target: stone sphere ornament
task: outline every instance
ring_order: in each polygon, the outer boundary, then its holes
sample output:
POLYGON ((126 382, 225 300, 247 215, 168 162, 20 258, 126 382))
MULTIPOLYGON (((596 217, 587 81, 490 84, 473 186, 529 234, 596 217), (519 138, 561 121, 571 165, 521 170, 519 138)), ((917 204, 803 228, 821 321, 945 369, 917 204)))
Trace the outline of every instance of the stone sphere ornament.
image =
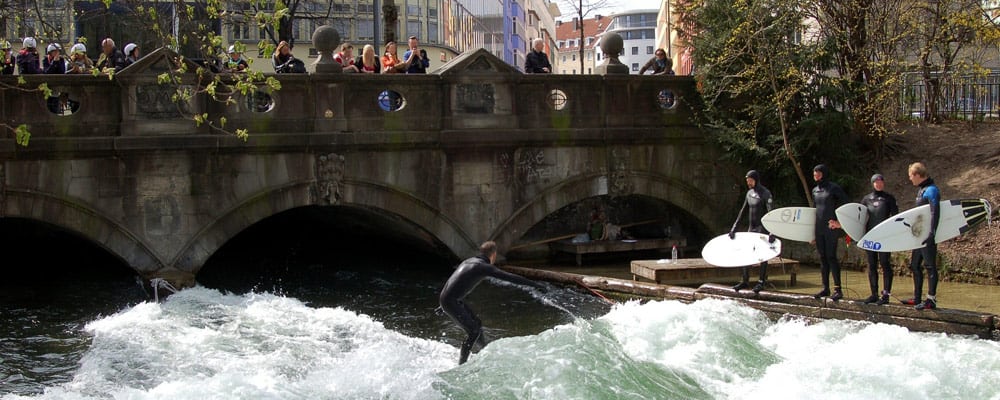
POLYGON ((315 73, 342 73, 342 66, 333 59, 333 53, 341 43, 340 35, 335 28, 329 25, 322 25, 315 30, 312 36, 313 44, 318 54, 317 60, 315 64, 315 73))

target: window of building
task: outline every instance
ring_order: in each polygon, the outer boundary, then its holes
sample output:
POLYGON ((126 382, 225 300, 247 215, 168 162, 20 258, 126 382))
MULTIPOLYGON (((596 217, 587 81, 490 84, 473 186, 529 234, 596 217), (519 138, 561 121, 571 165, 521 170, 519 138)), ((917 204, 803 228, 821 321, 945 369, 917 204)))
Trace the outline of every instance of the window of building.
POLYGON ((594 39, 593 37, 588 37, 587 40, 587 46, 589 46, 593 45, 594 39))
POLYGON ((374 10, 374 6, 371 4, 363 4, 359 3, 357 6, 358 13, 363 13, 372 14, 374 10))
POLYGON ((588 52, 587 55, 587 61, 589 61, 593 60, 593 53, 588 52))
POLYGON ((232 27, 232 40, 241 40, 250 39, 249 34, 249 24, 243 23, 235 23, 232 27))
POLYGON ((592 74, 592 68, 588 68, 588 72, 587 72, 588 74, 592 74))
POLYGON ((421 33, 422 23, 419 21, 406 21, 407 31, 406 37, 415 36, 419 38, 422 36, 421 33))
POLYGON ((330 25, 338 32, 342 39, 347 40, 351 38, 350 25, 350 19, 346 18, 333 18, 329 20, 330 25))
POLYGON ((435 8, 429 8, 428 11, 427 16, 431 18, 437 18, 438 16, 438 10, 435 8))
POLYGON ((572 61, 576 61, 577 57, 576 58, 576 54, 573 54, 571 58, 572 58, 572 61))
POLYGON ((576 70, 574 68, 572 71, 572 74, 576 74, 576 70))
POLYGON ((562 62, 566 62, 567 60, 567 59, 565 55, 563 55, 562 58, 562 62))
POLYGON ((427 27, 427 43, 439 43, 438 25, 437 22, 428 22, 427 27))
POLYGON ((602 57, 602 55, 603 54, 599 53, 597 55, 597 61, 601 61, 602 57))
POLYGON ((359 41, 370 40, 374 39, 374 33, 373 20, 369 19, 358 19, 355 26, 356 30, 357 40, 359 41))
POLYGON ((638 49, 640 49, 636 46, 633 46, 631 49, 631 54, 633 55, 637 55, 639 54, 638 49))
POLYGON ((632 63, 632 71, 638 71, 639 69, 639 64, 637 63, 632 63))
POLYGON ((565 44, 565 42, 563 41, 558 41, 558 48, 564 48, 565 44))
POLYGON ((654 49, 653 46, 647 46, 646 49, 646 53, 649 55, 654 53, 654 49))

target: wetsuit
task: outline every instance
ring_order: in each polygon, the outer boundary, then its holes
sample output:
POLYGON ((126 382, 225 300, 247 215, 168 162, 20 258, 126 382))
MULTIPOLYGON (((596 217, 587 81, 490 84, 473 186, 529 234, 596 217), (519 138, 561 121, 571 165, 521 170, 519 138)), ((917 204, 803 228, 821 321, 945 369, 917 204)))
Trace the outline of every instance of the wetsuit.
MULTIPOLYGON (((899 212, 898 206, 895 197, 886 192, 876 190, 866 196, 862 199, 861 203, 867 207, 868 213, 868 221, 866 225, 866 231, 869 231, 880 223, 899 212)), ((891 291, 893 276, 893 272, 890 260, 890 253, 866 250, 868 266, 868 277, 872 296, 878 296, 878 269, 879 263, 881 263, 883 274, 884 290, 883 295, 888 295, 891 291)))
POLYGON ((938 272, 935 264, 937 252, 935 237, 940 217, 940 192, 932 179, 927 178, 920 184, 915 206, 930 205, 931 217, 931 228, 927 239, 924 243, 925 247, 913 250, 911 256, 911 266, 914 276, 914 298, 916 302, 920 302, 923 282, 923 272, 920 267, 922 262, 927 271, 928 285, 928 296, 932 298, 936 295, 936 291, 938 280, 938 272))
MULTIPOLYGON (((755 182, 755 186, 747 191, 745 198, 745 205, 748 210, 748 217, 749 221, 748 232, 770 234, 763 226, 761 220, 766 213, 772 210, 773 202, 771 193, 766 187, 760 184, 760 175, 756 171, 752 171, 747 174, 747 178, 753 178, 755 182)), ((760 264, 759 280, 762 285, 767 279, 767 262, 765 261, 760 264)), ((744 267, 742 273, 742 282, 746 284, 749 280, 749 267, 744 267)), ((742 213, 737 217, 737 223, 742 217, 742 213)))
POLYGON ((823 289, 823 293, 830 293, 830 275, 833 275, 834 292, 839 291, 841 286, 841 273, 839 263, 836 257, 837 241, 842 231, 838 229, 830 229, 827 223, 831 220, 836 220, 835 210, 847 202, 847 196, 842 188, 828 179, 829 174, 825 167, 817 167, 822 174, 822 178, 813 189, 812 193, 816 207, 815 242, 821 263, 821 274, 823 289))
POLYGON ((474 344, 479 343, 480 347, 485 347, 488 342, 482 331, 482 323, 463 300, 484 278, 491 277, 518 284, 541 288, 540 284, 517 275, 505 272, 490 264, 489 259, 483 256, 476 256, 462 262, 446 283, 440 295, 440 304, 443 310, 465 330, 468 335, 467 340, 462 344, 459 363, 462 364, 466 362, 474 344))

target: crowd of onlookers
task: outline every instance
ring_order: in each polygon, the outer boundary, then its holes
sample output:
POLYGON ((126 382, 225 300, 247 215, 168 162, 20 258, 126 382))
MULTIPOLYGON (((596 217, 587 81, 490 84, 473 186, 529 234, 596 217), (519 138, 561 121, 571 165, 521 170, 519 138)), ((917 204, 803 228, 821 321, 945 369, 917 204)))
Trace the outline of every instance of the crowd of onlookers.
POLYGON ((38 74, 88 74, 96 70, 100 72, 119 71, 135 62, 141 57, 138 46, 132 42, 128 44, 120 51, 112 38, 106 38, 101 43, 101 52, 96 62, 87 55, 86 45, 82 43, 73 44, 66 54, 60 43, 51 43, 46 46, 44 55, 39 53, 37 40, 31 36, 23 39, 21 48, 17 53, 13 53, 11 42, 4 40, 0 41, 0 50, 3 54, 0 63, 0 74, 7 75, 12 75, 16 72, 21 75, 38 74))

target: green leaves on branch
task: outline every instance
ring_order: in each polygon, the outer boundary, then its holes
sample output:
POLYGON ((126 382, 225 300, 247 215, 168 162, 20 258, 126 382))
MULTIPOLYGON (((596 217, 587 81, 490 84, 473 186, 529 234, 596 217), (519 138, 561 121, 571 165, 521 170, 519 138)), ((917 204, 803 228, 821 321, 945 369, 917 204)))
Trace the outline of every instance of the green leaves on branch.
POLYGON ((26 124, 22 124, 17 126, 14 130, 16 143, 24 147, 28 146, 31 135, 26 124))

